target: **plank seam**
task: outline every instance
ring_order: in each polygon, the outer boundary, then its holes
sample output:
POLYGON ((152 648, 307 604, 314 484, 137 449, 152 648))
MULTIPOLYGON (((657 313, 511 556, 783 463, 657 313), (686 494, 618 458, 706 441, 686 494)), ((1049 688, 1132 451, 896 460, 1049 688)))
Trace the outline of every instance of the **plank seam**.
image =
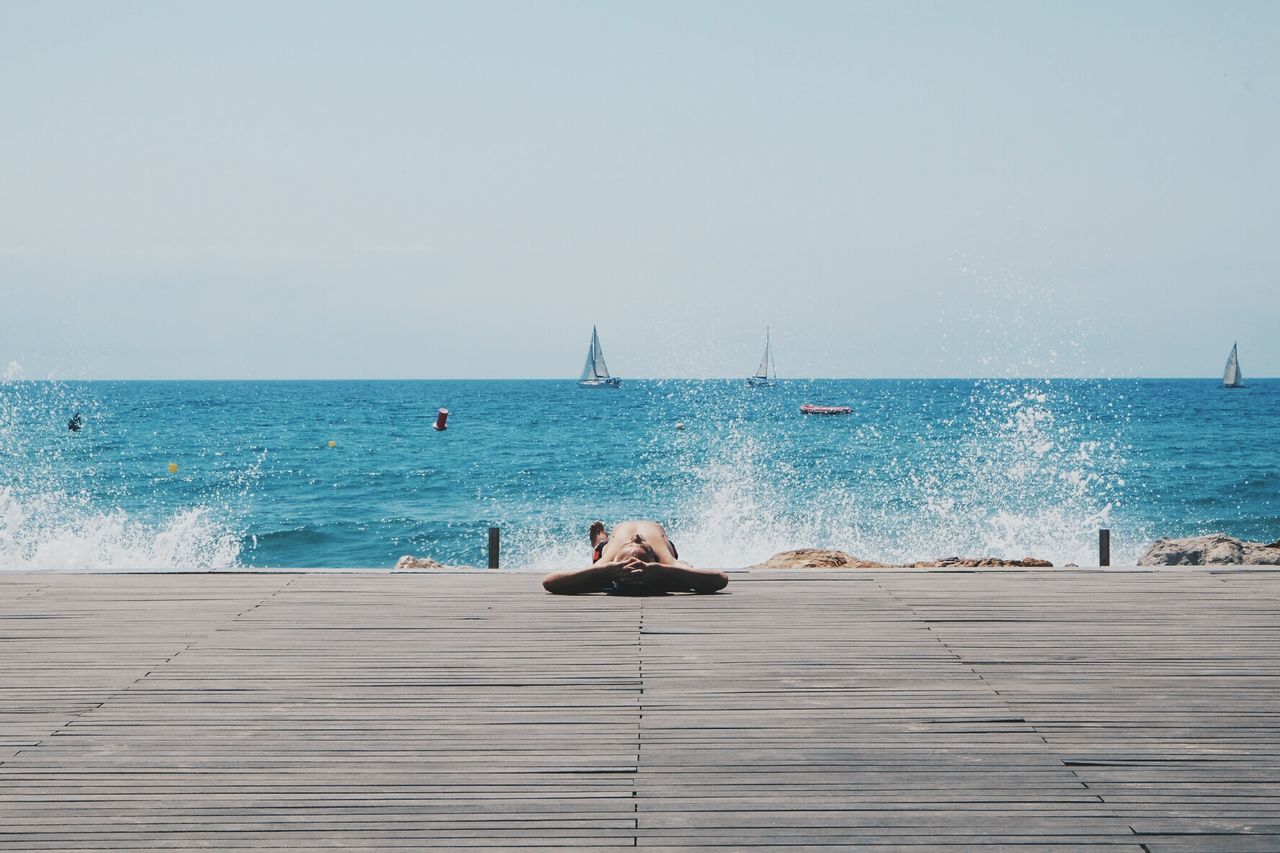
MULTIPOLYGON (((83 720, 109 703, 118 699, 159 669, 173 660, 183 652, 198 644, 201 638, 197 637, 187 642, 185 646, 169 656, 155 668, 147 671, 124 687, 111 693, 93 707, 75 714, 51 732, 49 736, 38 741, 31 749, 37 748, 66 729, 73 723, 83 720)), ((246 613, 266 602, 298 579, 298 576, 293 576, 287 582, 265 597, 262 601, 245 611, 246 613)), ((205 637, 219 630, 217 624, 212 624, 205 633, 205 637)), ((232 617, 233 620, 240 617, 242 613, 232 617)))
MULTIPOLYGON (((939 632, 934 630, 934 620, 925 620, 911 604, 903 601, 891 590, 881 586, 890 598, 906 607, 915 619, 919 620, 947 653, 970 672, 990 690, 1008 710, 1011 715, 1015 715, 1015 709, 1006 697, 978 671, 976 666, 949 645, 939 632)), ((1088 785, 1076 770, 1070 767, 1060 752, 1037 727, 1034 721, 1027 719, 1023 712, 1023 722, 1042 742, 1050 755, 1057 759, 1068 772, 1087 790, 1088 785)), ((1133 829, 1112 804, 1107 803, 1101 795, 1093 792, 1100 804, 1108 805, 1107 812, 1119 823, 1134 833, 1133 829)))
POLYGON ((641 760, 642 756, 645 682, 643 637, 644 633, 645 600, 640 597, 638 612, 637 637, 637 658, 639 691, 637 699, 636 742, 636 772, 633 776, 632 785, 633 811, 633 847, 638 847, 639 827, 639 809, 638 786, 639 775, 642 768, 641 760))
POLYGON ((50 588, 51 584, 46 583, 16 597, 13 601, 20 601, 29 598, 50 588))
POLYGON ((263 599, 252 606, 235 615, 234 619, 239 619, 254 610, 260 607, 285 590, 296 581, 300 579, 301 575, 294 575, 284 584, 280 587, 264 597, 263 599))

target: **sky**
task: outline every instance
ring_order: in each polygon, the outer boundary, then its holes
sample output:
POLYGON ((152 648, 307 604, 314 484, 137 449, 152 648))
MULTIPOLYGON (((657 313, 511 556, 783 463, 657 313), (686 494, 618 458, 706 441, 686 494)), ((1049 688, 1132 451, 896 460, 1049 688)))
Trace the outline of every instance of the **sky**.
POLYGON ((1245 376, 1280 376, 1280 191, 1280 3, 802 2, 46 2, 0 0, 0 375, 34 378, 576 378, 595 324, 613 373, 625 377, 735 377, 754 371, 768 326, 780 377, 1215 376, 1238 339, 1245 376))

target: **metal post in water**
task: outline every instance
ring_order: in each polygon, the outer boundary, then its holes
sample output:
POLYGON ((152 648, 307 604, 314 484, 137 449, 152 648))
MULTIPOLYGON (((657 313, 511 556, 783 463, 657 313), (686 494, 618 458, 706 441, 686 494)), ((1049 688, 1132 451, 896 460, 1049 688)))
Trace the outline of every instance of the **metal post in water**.
POLYGON ((496 526, 492 526, 488 528, 488 569, 495 569, 499 568, 500 535, 500 528, 496 526))
POLYGON ((1110 565, 1110 529, 1099 529, 1099 567, 1106 567, 1110 565))

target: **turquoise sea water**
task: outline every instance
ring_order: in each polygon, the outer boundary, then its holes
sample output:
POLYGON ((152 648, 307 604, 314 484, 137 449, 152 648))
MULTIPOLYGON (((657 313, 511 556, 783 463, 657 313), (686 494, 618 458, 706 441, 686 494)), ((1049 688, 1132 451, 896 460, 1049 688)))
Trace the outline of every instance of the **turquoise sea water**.
POLYGON ((782 380, 774 388, 750 389, 741 381, 629 381, 619 389, 579 389, 573 381, 180 382, 0 382, 0 569, 387 566, 409 552, 449 563, 484 565, 487 526, 503 528, 503 567, 538 568, 585 564, 589 520, 652 516, 668 524, 684 558, 707 566, 745 566, 793 546, 833 547, 881 561, 988 555, 1096 564, 1097 527, 1113 529, 1113 563, 1132 562, 1154 537, 1216 531, 1267 542, 1280 537, 1280 380, 1254 380, 1247 390, 1223 390, 1212 380, 782 380), (799 414, 803 402, 853 406, 853 415, 821 418, 799 414), (431 428, 441 405, 451 412, 445 433, 431 428), (82 431, 65 428, 75 411, 82 412, 82 431))

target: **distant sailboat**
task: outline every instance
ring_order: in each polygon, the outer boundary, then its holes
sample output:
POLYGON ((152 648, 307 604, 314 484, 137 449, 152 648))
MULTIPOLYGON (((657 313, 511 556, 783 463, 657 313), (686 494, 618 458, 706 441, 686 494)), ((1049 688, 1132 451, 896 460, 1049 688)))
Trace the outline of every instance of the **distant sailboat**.
POLYGON ((582 374, 578 383, 580 387, 619 387, 621 382, 620 378, 610 376, 600 344, 596 328, 594 325, 590 344, 582 374))
POLYGON ((747 378, 747 385, 754 387, 766 387, 773 386, 776 381, 776 371, 771 352, 768 327, 766 327, 766 344, 762 358, 755 374, 747 378))
POLYGON ((1245 387, 1243 375, 1239 363, 1236 343, 1233 343, 1233 347, 1228 358, 1224 372, 1222 382, 1222 386, 1228 388, 1241 388, 1245 387))

